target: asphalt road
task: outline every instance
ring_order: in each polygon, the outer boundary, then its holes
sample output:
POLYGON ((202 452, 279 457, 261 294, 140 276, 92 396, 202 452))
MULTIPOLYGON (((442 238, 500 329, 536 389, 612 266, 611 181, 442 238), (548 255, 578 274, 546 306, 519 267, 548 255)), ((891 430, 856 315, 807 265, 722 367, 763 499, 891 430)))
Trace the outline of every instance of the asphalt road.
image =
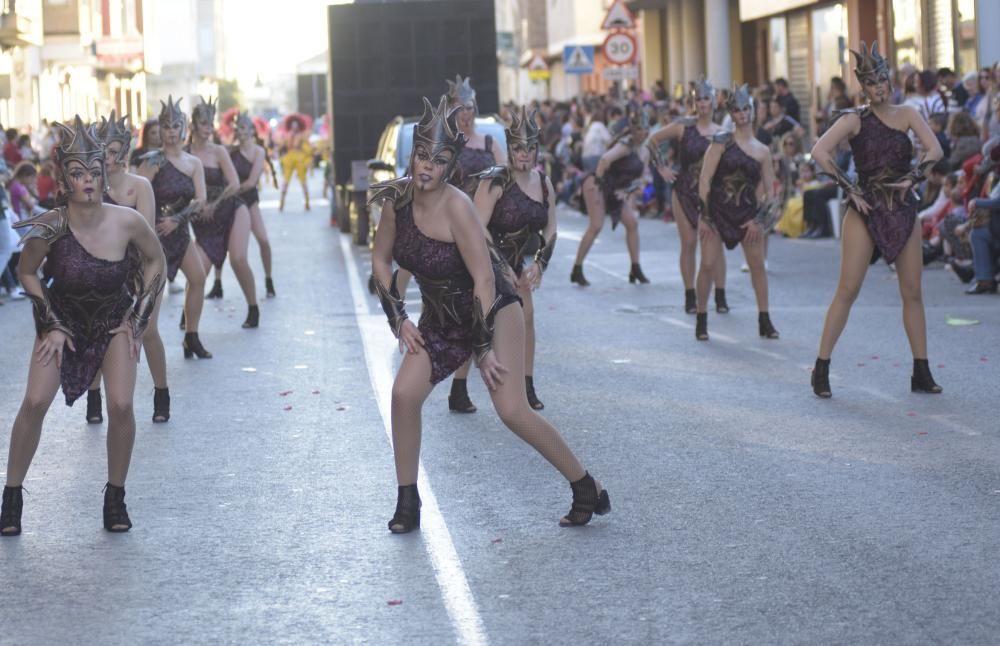
MULTIPOLYGON (((262 301, 259 330, 239 329, 246 311, 234 275, 226 268, 224 301, 206 306, 200 335, 214 360, 183 361, 177 324, 183 295, 169 294, 162 316, 173 405, 169 424, 151 425, 152 383, 141 365, 136 404, 138 433, 127 498, 135 529, 112 536, 101 528, 101 488, 105 481, 105 427, 84 424, 84 405, 53 404, 27 483, 23 536, 0 540, 0 643, 396 643, 445 644, 790 643, 994 643, 1000 628, 996 591, 1000 573, 1000 436, 996 390, 1000 377, 1000 298, 965 296, 955 276, 934 267, 924 274, 932 366, 945 394, 924 396, 909 393, 910 362, 894 275, 883 264, 873 267, 833 359, 833 400, 816 399, 808 383, 826 305, 836 283, 837 242, 771 240, 771 312, 781 340, 759 339, 750 280, 730 253, 729 315, 710 314, 711 342, 695 342, 692 317, 683 313, 675 228, 657 221, 642 221, 643 265, 652 285, 630 286, 623 231, 604 230, 585 268, 593 286, 583 290, 567 280, 584 218, 563 212, 555 257, 536 300, 539 344, 535 381, 545 412, 611 494, 614 511, 583 529, 561 529, 555 521, 569 508, 570 490, 555 471, 500 424, 475 373, 470 380, 475 416, 448 414, 446 385, 434 391, 424 410, 422 531, 394 537, 385 530, 395 502, 394 470, 384 417, 397 353, 378 303, 363 288, 369 259, 329 224, 322 201, 306 214, 296 193, 279 216, 273 192, 266 192, 265 216, 275 250, 276 298, 262 301), (947 317, 978 320, 979 325, 949 326, 947 317)), ((29 304, 10 302, 0 309, 0 426, 6 436, 21 397, 33 330, 29 304)), ((263 278, 254 246, 250 254, 262 289, 263 278)))

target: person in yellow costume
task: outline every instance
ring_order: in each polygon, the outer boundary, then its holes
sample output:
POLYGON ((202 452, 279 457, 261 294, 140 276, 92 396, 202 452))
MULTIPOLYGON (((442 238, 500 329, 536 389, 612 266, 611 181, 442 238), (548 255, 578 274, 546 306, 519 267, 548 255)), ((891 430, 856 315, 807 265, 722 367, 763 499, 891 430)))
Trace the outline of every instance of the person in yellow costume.
POLYGON ((306 178, 312 159, 312 149, 308 141, 309 133, 305 127, 305 123, 297 116, 291 115, 288 119, 284 154, 280 157, 283 176, 280 198, 279 211, 283 211, 287 191, 293 174, 297 175, 303 189, 306 211, 310 210, 309 196, 306 178))
POLYGON ((777 231, 790 238, 797 238, 805 232, 804 209, 804 195, 805 191, 821 187, 822 183, 817 179, 813 162, 811 160, 802 162, 799 166, 799 175, 794 193, 787 199, 782 216, 776 227, 777 231))

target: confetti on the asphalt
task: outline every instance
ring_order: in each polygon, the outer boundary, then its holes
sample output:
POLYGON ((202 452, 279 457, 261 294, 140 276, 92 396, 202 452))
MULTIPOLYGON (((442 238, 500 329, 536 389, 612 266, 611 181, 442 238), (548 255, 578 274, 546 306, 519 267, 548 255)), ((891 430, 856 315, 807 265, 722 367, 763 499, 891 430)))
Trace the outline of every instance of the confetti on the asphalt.
POLYGON ((253 367, 245 367, 241 368, 241 372, 253 373, 257 371, 257 369, 253 367))
POLYGON ((907 412, 907 416, 913 417, 916 416, 916 413, 911 411, 912 412, 907 412))
POLYGON ((285 411, 290 411, 294 408, 290 405, 286 405, 283 409, 285 411))
POLYGON ((295 392, 292 390, 286 390, 288 391, 284 391, 278 392, 279 396, 284 397, 295 392))
POLYGON ((917 435, 924 436, 928 435, 928 432, 917 432, 917 435))
POLYGON ((315 335, 315 331, 311 330, 305 330, 304 334, 307 335, 315 335))
POLYGON ((317 395, 320 394, 321 391, 317 389, 315 390, 313 390, 312 393, 313 395, 317 395))
POLYGON ((349 406, 343 404, 341 405, 336 406, 335 410, 340 411, 347 411, 349 408, 349 406))
POLYGON ((304 364, 298 364, 294 366, 294 369, 299 370, 308 369, 308 365, 304 364))
POLYGON ((857 365, 859 367, 864 367, 866 364, 863 362, 858 362, 857 365))
POLYGON ((610 361, 614 364, 627 364, 631 363, 631 359, 613 359, 610 361))
POLYGON ((966 326, 977 325, 981 322, 975 319, 968 319, 949 316, 946 316, 945 324, 952 326, 966 326))
POLYGON ((503 542, 503 539, 501 538, 495 538, 497 539, 493 539, 492 542, 494 544, 499 544, 503 542))
POLYGON ((944 368, 946 364, 940 363, 938 365, 937 363, 937 368, 944 368))
POLYGON ((402 605, 403 601, 401 600, 389 600, 386 605, 393 606, 397 606, 402 605))
POLYGON ((873 360, 877 360, 879 359, 879 355, 872 355, 871 358, 873 360))
POLYGON ((984 356, 981 356, 980 358, 980 362, 987 362, 988 360, 988 358, 984 356))

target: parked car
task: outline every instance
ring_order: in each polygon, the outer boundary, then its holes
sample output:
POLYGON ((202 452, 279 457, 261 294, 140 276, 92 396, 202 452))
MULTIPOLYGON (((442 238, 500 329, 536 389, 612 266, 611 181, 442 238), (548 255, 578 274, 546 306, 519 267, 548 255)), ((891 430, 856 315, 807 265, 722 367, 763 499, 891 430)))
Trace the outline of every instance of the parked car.
MULTIPOLYGON (((368 162, 372 183, 388 180, 407 175, 413 140, 413 126, 421 117, 395 117, 385 128, 380 138, 375 157, 368 162)), ((478 133, 493 136, 493 146, 499 146, 502 151, 506 148, 505 124, 497 115, 477 116, 476 127, 478 133)), ((380 205, 371 205, 369 215, 369 244, 373 242, 380 214, 380 205)))

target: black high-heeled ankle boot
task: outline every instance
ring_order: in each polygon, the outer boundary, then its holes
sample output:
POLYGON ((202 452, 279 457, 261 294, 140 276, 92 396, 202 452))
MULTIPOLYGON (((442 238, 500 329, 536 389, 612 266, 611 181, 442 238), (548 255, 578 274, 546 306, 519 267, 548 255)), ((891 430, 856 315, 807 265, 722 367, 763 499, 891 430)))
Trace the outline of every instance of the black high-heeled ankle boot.
POLYGON ((579 285, 583 287, 589 286, 590 284, 585 277, 582 269, 582 265, 574 265, 571 274, 570 278, 571 282, 579 285))
POLYGON ((100 388, 88 390, 87 395, 87 401, 86 420, 88 424, 98 424, 103 422, 103 403, 100 388))
POLYGON ((180 318, 179 325, 179 329, 183 331, 186 329, 186 322, 185 313, 182 309, 182 314, 180 318))
POLYGON ((255 328, 259 327, 259 307, 256 305, 249 305, 247 317, 242 326, 242 328, 247 329, 255 328))
POLYGON ((205 349, 201 343, 197 332, 186 333, 183 343, 184 359, 190 359, 195 356, 200 359, 212 359, 212 354, 205 349))
POLYGON ((701 313, 696 313, 696 324, 695 335, 697 340, 701 341, 705 341, 709 340, 709 336, 707 328, 707 312, 703 312, 701 313))
POLYGON ((467 390, 467 380, 463 379, 453 378, 451 389, 448 399, 449 410, 454 412, 465 413, 475 413, 477 409, 470 399, 467 390))
POLYGON ((609 495, 605 489, 598 491, 597 485, 588 471, 580 480, 570 483, 573 495, 573 500, 570 512, 559 521, 560 526, 566 527, 587 525, 594 514, 605 515, 611 511, 611 505, 609 495))
POLYGON ((21 532, 21 520, 23 505, 23 488, 20 486, 15 487, 5 486, 3 490, 2 499, 2 507, 0 507, 0 536, 18 536, 21 532))
POLYGON ((127 512, 127 507, 124 501, 125 495, 125 488, 106 483, 104 490, 103 520, 105 529, 110 532, 117 533, 127 532, 133 526, 127 512))
POLYGON ((274 285, 271 277, 266 277, 265 279, 266 297, 270 298, 276 296, 274 285))
POLYGON ((635 263, 631 265, 629 276, 629 283, 649 284, 649 280, 642 271, 640 264, 635 263))
POLYGON ((170 401, 169 388, 154 388, 154 410, 152 419, 153 423, 166 423, 170 418, 170 401))
POLYGON ((544 410, 544 405, 538 398, 535 392, 533 384, 533 376, 525 376, 526 390, 527 397, 530 407, 535 410, 544 410))
POLYGON ((421 502, 416 484, 398 487, 396 510, 393 517, 388 524, 389 530, 395 534, 401 534, 408 533, 420 527, 420 516, 421 502))
POLYGON ((696 313, 697 306, 696 303, 696 293, 695 289, 685 289, 685 306, 684 306, 686 314, 692 314, 696 313))
POLYGON ((729 313, 730 309, 726 299, 726 293, 724 288, 715 288, 715 301, 717 313, 729 313))
POLYGON ((944 389, 934 381, 929 368, 929 363, 927 359, 914 359, 913 374, 911 378, 911 392, 917 392, 929 394, 940 394, 944 389))
POLYGON ((759 336, 769 339, 779 339, 779 332, 774 327, 769 317, 769 312, 760 312, 758 320, 759 326, 759 336))
POLYGON ((811 384, 815 395, 821 398, 828 398, 832 397, 832 392, 829 379, 829 375, 830 359, 823 359, 817 358, 811 376, 811 384))
POLYGON ((205 299, 219 299, 223 298, 223 291, 221 279, 216 278, 213 285, 212 289, 206 294, 205 299))

